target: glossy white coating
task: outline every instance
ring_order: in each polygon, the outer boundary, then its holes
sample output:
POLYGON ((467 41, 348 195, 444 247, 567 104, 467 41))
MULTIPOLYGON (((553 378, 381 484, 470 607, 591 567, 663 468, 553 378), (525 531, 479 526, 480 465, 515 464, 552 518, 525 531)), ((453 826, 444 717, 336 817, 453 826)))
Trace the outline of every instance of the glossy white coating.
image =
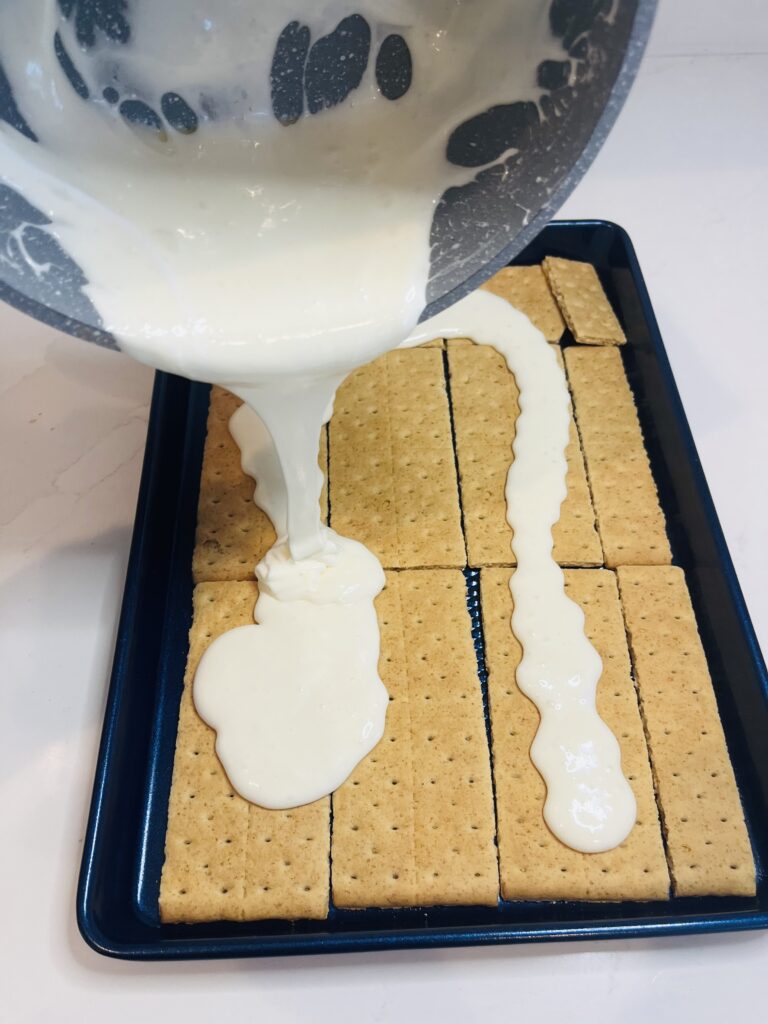
POLYGON ((514 456, 506 483, 507 519, 514 532, 512 546, 518 564, 509 581, 514 603, 512 627, 525 652, 516 673, 519 687, 536 705, 542 718, 530 754, 548 789, 543 815, 551 831, 566 844, 585 853, 612 849, 627 837, 636 819, 635 797, 622 772, 618 741, 596 712, 596 688, 603 668, 600 657, 585 635, 583 611, 565 594, 563 572, 552 557, 552 530, 566 494, 566 448, 568 443, 570 399, 565 376, 545 338, 525 316, 495 295, 478 291, 426 323, 408 342, 417 343, 434 336, 465 337, 494 346, 504 357, 520 391, 520 409, 513 446, 514 456))
POLYGON ((253 614, 258 624, 231 629, 215 640, 203 655, 194 680, 194 701, 200 716, 217 731, 216 751, 234 787, 244 797, 267 808, 287 808, 307 803, 335 790, 382 737, 388 700, 387 692, 378 675, 379 631, 373 600, 384 584, 384 574, 377 560, 363 545, 328 532, 325 558, 293 561, 283 547, 274 548, 257 570, 261 591, 253 614))

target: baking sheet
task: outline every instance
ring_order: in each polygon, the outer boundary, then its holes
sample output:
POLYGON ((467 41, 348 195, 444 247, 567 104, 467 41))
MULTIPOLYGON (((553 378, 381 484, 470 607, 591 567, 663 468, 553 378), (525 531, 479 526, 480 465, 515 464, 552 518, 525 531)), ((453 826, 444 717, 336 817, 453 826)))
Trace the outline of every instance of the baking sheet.
MULTIPOLYGON (((593 262, 625 328, 629 342, 622 350, 667 521, 675 562, 685 570, 710 667, 756 859, 758 886, 756 898, 676 898, 660 903, 500 902, 496 908, 469 907, 344 911, 332 907, 327 921, 279 921, 174 925, 160 924, 157 906, 178 713, 191 615, 191 562, 209 387, 158 372, 156 377, 138 507, 77 897, 78 924, 85 940, 100 953, 130 959, 172 959, 275 955, 686 933, 768 927, 768 884, 763 871, 768 845, 768 677, 706 485, 631 242, 619 226, 599 221, 572 221, 550 224, 515 262, 538 263, 546 254, 593 262)), ((467 571, 468 598, 483 683, 482 638, 475 573, 467 571)))

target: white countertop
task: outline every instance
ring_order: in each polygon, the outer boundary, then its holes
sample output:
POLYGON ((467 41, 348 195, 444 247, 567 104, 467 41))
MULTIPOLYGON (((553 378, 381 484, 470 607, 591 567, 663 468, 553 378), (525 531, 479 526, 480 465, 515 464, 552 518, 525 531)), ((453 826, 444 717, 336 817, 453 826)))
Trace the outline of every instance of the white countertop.
MULTIPOLYGON (((0 638, 3 708, 0 724, 0 786, 4 826, 0 852, 3 904, 0 928, 0 1022, 173 1020, 352 1021, 499 1019, 680 1022, 759 1019, 768 953, 768 935, 760 933, 677 939, 508 947, 194 964, 133 964, 105 960, 86 948, 74 924, 74 893, 136 499, 152 374, 124 357, 75 341, 3 306, 0 311, 0 638)), ((768 357, 763 314, 768 276, 768 5, 761 0, 661 0, 662 9, 639 80, 610 139, 561 215, 613 219, 627 228, 635 243, 703 463, 759 637, 768 651, 768 549, 765 511, 768 500, 768 357)))

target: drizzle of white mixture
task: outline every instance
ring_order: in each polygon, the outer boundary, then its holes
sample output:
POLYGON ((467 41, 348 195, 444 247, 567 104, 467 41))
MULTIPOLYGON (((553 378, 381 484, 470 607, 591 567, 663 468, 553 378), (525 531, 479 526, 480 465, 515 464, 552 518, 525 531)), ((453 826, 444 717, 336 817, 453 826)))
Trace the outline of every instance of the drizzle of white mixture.
POLYGON ((596 712, 596 689, 602 670, 602 660, 585 635, 583 610, 565 594, 563 572, 552 557, 552 528, 559 518, 561 505, 566 496, 566 448, 569 440, 570 400, 564 374, 541 332, 522 314, 499 297, 479 291, 429 321, 405 344, 418 344, 432 337, 470 337, 476 342, 491 345, 502 354, 520 389, 520 408, 506 488, 507 519, 513 531, 512 547, 518 564, 509 581, 514 603, 512 627, 525 652, 516 673, 519 687, 538 707, 541 720, 530 754, 548 789, 543 815, 551 831, 567 845, 584 852, 599 852, 615 847, 627 837, 636 819, 635 797, 621 770, 621 752, 616 738, 596 712))
POLYGON ((327 530, 321 558, 292 562, 283 548, 273 548, 257 569, 261 591, 253 613, 258 625, 239 626, 216 639, 203 655, 194 680, 194 702, 201 717, 217 731, 216 751, 233 785, 246 798, 267 808, 288 808, 310 802, 337 789, 361 759, 377 744, 383 735, 388 694, 378 674, 379 630, 373 601, 384 585, 384 573, 375 556, 362 545, 327 530))
MULTIPOLYGON (((102 38, 84 55, 56 0, 0 5, 0 60, 39 145, 0 122, 1 177, 52 219, 51 230, 88 276, 87 293, 123 350, 154 367, 226 386, 249 403, 233 424, 246 470, 258 480, 256 499, 275 524, 279 541, 258 567, 257 625, 235 629, 212 644, 198 668, 194 696, 200 714, 217 730, 217 749, 233 785, 248 798, 269 807, 293 806, 334 790, 382 735, 387 698, 377 672, 379 636, 372 602, 384 583, 381 568, 369 551, 321 526, 318 503, 321 481, 316 462, 321 425, 328 418, 335 389, 349 371, 398 344, 414 327, 425 304, 432 215, 442 193, 473 175, 444 159, 448 133, 466 118, 510 98, 537 100, 536 64, 564 56, 548 25, 549 0, 325 0, 287 5, 284 0, 219 0, 212 15, 210 0, 131 4, 131 45, 119 48, 102 38), (365 16, 372 28, 372 55, 388 33, 403 32, 413 54, 413 87, 394 104, 381 97, 370 65, 360 85, 341 105, 282 127, 271 115, 269 69, 277 36, 291 17, 303 17, 316 39, 353 12, 365 16), (134 85, 155 110, 169 88, 215 112, 194 135, 157 134, 127 124, 100 94, 107 79, 129 94, 134 85), (91 92, 87 103, 77 96, 55 58, 52 42, 56 29, 91 92)), ((477 297, 424 328, 421 334, 446 333, 451 324, 504 350, 522 388, 521 414, 508 493, 519 567, 513 578, 515 630, 527 650, 518 678, 543 714, 532 756, 549 785, 545 816, 555 834, 580 849, 604 849, 623 838, 631 823, 631 793, 620 775, 617 744, 593 710, 599 660, 583 635, 581 612, 562 594, 562 575, 551 559, 551 529, 564 493, 563 450, 568 427, 562 377, 546 347, 532 342, 528 322, 477 297)))
MULTIPOLYGON (((244 797, 269 809, 298 806, 334 791, 345 780, 358 762, 377 744, 383 735, 388 694, 378 674, 379 628, 373 601, 385 584, 384 572, 375 556, 361 544, 320 525, 321 553, 294 561, 287 546, 288 515, 278 456, 268 429, 246 403, 231 416, 230 430, 241 451, 243 470, 257 482, 254 499, 273 522, 278 540, 256 569, 260 594, 253 614, 258 625, 241 626, 219 636, 204 653, 194 679, 194 702, 201 717, 217 731, 216 751, 233 785, 244 797)), ((316 462, 313 485, 314 509, 318 508, 322 476, 316 462)))

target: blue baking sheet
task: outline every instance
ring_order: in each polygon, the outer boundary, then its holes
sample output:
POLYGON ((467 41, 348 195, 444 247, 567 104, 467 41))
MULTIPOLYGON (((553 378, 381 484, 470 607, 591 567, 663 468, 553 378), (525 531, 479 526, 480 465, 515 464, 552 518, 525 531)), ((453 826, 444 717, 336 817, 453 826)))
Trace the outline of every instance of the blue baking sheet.
MULTIPOLYGON (((550 224, 515 262, 536 263, 548 254, 594 263, 629 337, 622 354, 634 393, 669 530, 675 562, 685 570, 706 651, 757 862, 757 898, 679 898, 653 903, 499 902, 498 907, 444 907, 396 910, 331 911, 326 921, 223 922, 189 925, 160 924, 157 907, 174 749, 191 613, 191 563, 209 387, 159 372, 156 377, 137 513, 77 898, 78 924, 85 940, 101 954, 130 959, 212 958, 659 935, 761 928, 768 926, 768 882, 762 869, 768 854, 768 691, 766 671, 700 465, 631 242, 621 227, 603 221, 575 221, 550 224)), ((481 684, 485 683, 476 573, 467 570, 468 604, 472 615, 481 684)))

